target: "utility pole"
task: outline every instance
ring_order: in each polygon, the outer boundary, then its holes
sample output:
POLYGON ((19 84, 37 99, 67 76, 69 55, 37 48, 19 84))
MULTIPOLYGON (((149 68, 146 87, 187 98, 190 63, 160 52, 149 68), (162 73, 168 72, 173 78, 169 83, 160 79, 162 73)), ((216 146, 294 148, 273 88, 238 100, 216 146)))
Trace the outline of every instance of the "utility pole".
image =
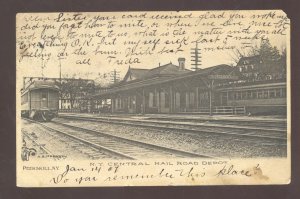
POLYGON ((209 115, 212 116, 213 114, 213 109, 212 111, 213 107, 213 99, 214 95, 213 97, 214 93, 214 80, 210 80, 209 83, 209 115))
POLYGON ((59 58, 59 69, 60 67, 59 72, 59 76, 60 86, 62 82, 60 81, 62 81, 61 76, 62 75, 61 72, 61 58, 59 58))
POLYGON ((114 71, 111 72, 111 82, 113 83, 117 83, 118 82, 120 78, 119 75, 119 71, 115 71, 117 70, 115 68, 114 71))
POLYGON ((192 56, 191 57, 195 59, 190 60, 195 63, 191 64, 191 65, 195 66, 191 69, 194 69, 196 71, 200 69, 201 63, 201 52, 199 48, 198 47, 198 42, 196 42, 196 47, 191 49, 193 51, 191 52, 192 56))
POLYGON ((60 107, 58 108, 62 109, 62 95, 63 97, 62 90, 62 71, 61 60, 65 58, 59 57, 59 77, 60 91, 60 101, 59 105, 60 107))
POLYGON ((43 60, 43 57, 42 59, 42 66, 41 67, 42 71, 41 72, 42 78, 44 78, 44 71, 43 71, 45 67, 43 60))

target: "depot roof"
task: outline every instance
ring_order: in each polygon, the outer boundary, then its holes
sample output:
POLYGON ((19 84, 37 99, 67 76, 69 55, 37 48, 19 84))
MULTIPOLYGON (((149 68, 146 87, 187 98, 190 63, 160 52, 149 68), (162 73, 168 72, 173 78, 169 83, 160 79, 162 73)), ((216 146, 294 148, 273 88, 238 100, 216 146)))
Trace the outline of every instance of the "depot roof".
POLYGON ((174 67, 170 65, 164 67, 161 69, 155 68, 154 70, 150 70, 145 73, 141 79, 137 79, 130 81, 123 81, 116 84, 105 90, 101 93, 94 95, 93 97, 107 96, 108 95, 118 93, 118 92, 132 90, 149 86, 163 84, 175 81, 187 79, 187 80, 193 77, 198 77, 203 79, 207 78, 208 75, 213 74, 230 74, 237 70, 234 68, 228 65, 222 64, 223 65, 219 65, 199 70, 195 71, 184 70, 183 72, 178 72, 178 74, 175 73, 171 75, 165 71, 163 70, 167 70, 174 67), (161 75, 165 73, 167 75, 161 75), (147 75, 147 74, 152 74, 148 76, 147 75), (147 72, 151 71, 150 73, 147 72))

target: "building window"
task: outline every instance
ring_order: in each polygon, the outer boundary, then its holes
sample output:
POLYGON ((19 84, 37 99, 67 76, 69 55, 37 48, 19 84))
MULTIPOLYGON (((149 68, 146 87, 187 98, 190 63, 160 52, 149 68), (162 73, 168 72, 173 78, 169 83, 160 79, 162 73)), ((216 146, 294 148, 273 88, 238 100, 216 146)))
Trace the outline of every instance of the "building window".
POLYGON ((194 107, 194 105, 195 97, 194 92, 190 92, 189 100, 189 104, 190 108, 194 107))
POLYGON ((156 107, 157 105, 157 97, 155 92, 154 91, 153 98, 153 107, 156 107))
POLYGON ((150 108, 153 107, 154 96, 152 92, 150 92, 149 95, 149 106, 150 108))
POLYGON ((128 96, 128 106, 130 110, 132 107, 132 97, 130 96, 128 96))
POLYGON ((168 108, 169 108, 169 102, 170 98, 169 97, 169 93, 167 92, 165 92, 165 107, 168 108))

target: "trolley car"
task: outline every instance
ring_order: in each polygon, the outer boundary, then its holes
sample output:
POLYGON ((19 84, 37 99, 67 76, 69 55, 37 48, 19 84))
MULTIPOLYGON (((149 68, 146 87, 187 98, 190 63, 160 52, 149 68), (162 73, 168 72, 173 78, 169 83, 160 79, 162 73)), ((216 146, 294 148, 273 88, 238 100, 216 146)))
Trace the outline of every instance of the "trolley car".
POLYGON ((59 87, 57 86, 55 81, 47 80, 36 80, 31 82, 26 88, 22 89, 21 94, 21 116, 40 121, 49 121, 58 115, 59 101, 59 87))
POLYGON ((247 114, 264 115, 269 115, 286 114, 287 102, 287 95, 286 84, 285 80, 273 80, 275 81, 255 82, 247 82, 219 88, 218 90, 220 95, 219 100, 220 98, 219 104, 222 106, 245 106, 247 114))

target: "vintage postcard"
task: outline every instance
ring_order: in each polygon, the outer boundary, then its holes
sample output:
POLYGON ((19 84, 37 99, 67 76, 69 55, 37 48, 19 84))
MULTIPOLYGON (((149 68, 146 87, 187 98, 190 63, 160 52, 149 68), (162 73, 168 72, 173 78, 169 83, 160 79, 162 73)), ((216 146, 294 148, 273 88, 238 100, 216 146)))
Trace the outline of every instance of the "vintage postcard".
POLYGON ((69 187, 92 186, 147 186, 192 185, 232 185, 289 184, 291 179, 290 72, 290 20, 282 10, 259 10, 228 11, 213 11, 92 12, 64 13, 17 13, 16 18, 16 101, 17 187, 69 187))

